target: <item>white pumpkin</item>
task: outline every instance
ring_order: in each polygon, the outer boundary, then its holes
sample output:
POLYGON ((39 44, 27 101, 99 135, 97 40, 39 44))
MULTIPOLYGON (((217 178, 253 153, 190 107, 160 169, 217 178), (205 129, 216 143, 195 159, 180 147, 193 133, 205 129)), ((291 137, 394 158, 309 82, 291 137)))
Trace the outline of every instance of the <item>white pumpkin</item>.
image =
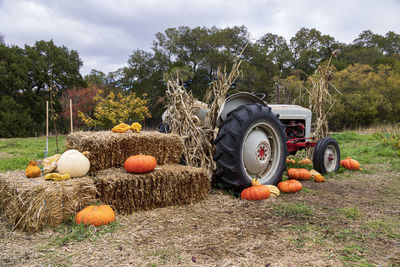
POLYGON ((69 173, 71 177, 78 177, 85 176, 89 170, 90 168, 90 162, 87 157, 86 158, 83 154, 76 150, 72 149, 73 150, 68 150, 62 154, 57 163, 57 169, 60 174, 64 174, 69 173))

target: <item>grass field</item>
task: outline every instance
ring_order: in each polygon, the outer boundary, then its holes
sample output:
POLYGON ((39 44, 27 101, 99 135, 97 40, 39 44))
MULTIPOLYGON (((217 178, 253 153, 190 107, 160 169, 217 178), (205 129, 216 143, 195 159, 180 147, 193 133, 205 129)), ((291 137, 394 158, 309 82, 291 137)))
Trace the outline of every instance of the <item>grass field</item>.
MULTIPOLYGON (((400 150, 382 143, 372 134, 359 134, 352 131, 331 135, 339 142, 342 158, 349 156, 360 161, 363 171, 349 171, 341 168, 338 173, 326 175, 326 183, 303 182, 303 190, 295 194, 282 194, 277 198, 254 202, 242 201, 226 191, 213 189, 204 201, 190 205, 170 207, 136 213, 129 216, 117 216, 117 223, 100 228, 76 226, 70 222, 32 234, 12 230, 0 219, 0 266, 80 266, 114 265, 121 266, 276 266, 400 266, 400 150)), ((23 169, 32 157, 43 157, 44 141, 33 139, 0 139, 0 151, 9 157, 0 159, 0 170, 23 169)), ((50 152, 55 147, 52 139, 50 152)))
MULTIPOLYGON (((34 159, 38 160, 42 160, 44 157, 44 153, 46 149, 46 137, 39 137, 35 138, 33 137, 31 138, 16 138, 0 139, 0 172, 3 172, 11 170, 25 169, 30 160, 34 159)), ((57 153, 56 144, 56 136, 50 136, 48 143, 48 154, 49 156, 57 153)), ((65 150, 64 145, 66 136, 58 136, 58 144, 59 152, 63 152, 65 150)))

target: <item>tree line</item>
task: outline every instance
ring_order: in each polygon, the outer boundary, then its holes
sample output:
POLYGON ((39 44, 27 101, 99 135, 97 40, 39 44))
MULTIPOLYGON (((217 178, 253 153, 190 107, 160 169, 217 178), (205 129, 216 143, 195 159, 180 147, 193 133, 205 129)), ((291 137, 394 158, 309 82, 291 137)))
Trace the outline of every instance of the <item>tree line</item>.
POLYGON ((239 54, 242 61, 240 78, 232 85, 231 92, 244 91, 266 94, 266 103, 297 103, 307 106, 306 98, 300 97, 309 77, 337 51, 337 56, 332 59, 333 69, 331 81, 339 93, 335 92, 337 100, 330 121, 331 126, 338 130, 344 127, 359 126, 366 126, 377 121, 397 123, 400 119, 400 34, 390 31, 383 36, 368 30, 363 32, 350 44, 341 43, 331 36, 323 34, 316 29, 301 28, 290 40, 275 34, 267 33, 254 41, 245 25, 225 28, 211 27, 197 27, 193 28, 182 26, 156 33, 150 51, 136 49, 128 56, 127 66, 106 74, 99 70, 93 70, 84 77, 79 73, 82 63, 78 51, 55 45, 53 41, 38 41, 34 45, 21 47, 5 44, 5 37, 0 34, 0 137, 10 137, 39 135, 45 133, 45 101, 49 100, 52 92, 54 101, 53 109, 58 131, 65 133, 69 131, 68 99, 73 98, 75 126, 84 129, 89 129, 78 116, 78 109, 87 116, 92 116, 96 105, 92 98, 100 93, 105 98, 109 93, 127 95, 134 94, 145 99, 152 118, 146 120, 146 124, 157 125, 161 120, 161 115, 164 109, 163 101, 166 88, 165 75, 182 79, 183 85, 201 100, 207 88, 214 79, 218 68, 226 68, 228 72, 239 54))

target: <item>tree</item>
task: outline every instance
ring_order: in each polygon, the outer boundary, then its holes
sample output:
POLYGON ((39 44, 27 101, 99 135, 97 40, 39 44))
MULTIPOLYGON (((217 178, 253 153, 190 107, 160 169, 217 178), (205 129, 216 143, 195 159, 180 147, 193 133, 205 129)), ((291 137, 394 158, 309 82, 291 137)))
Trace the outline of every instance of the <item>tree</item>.
POLYGON ((3 138, 15 137, 34 136, 36 127, 30 115, 29 110, 26 109, 24 105, 16 102, 11 96, 4 95, 0 97, 0 137, 3 138))
POLYGON ((18 96, 23 92, 30 88, 30 81, 28 75, 28 73, 31 68, 32 64, 30 59, 26 55, 25 50, 16 46, 8 46, 0 44, 0 95, 10 95, 14 97, 18 96))
POLYGON ((400 53, 400 35, 393 32, 394 31, 389 31, 385 36, 381 45, 382 48, 385 54, 389 56, 392 55, 399 55, 400 53))
POLYGON ((390 31, 384 36, 378 34, 374 34, 371 30, 366 30, 361 33, 358 38, 353 41, 353 44, 359 47, 377 47, 381 53, 388 56, 398 54, 400 53, 400 35, 392 31, 390 31))
MULTIPOLYGON (((56 46, 53 41, 38 41, 32 46, 25 45, 23 48, 16 46, 7 46, 0 43, 0 96, 5 95, 11 96, 16 102, 24 105, 26 111, 31 115, 31 119, 35 122, 32 126, 32 132, 44 132, 43 123, 45 119, 45 101, 50 99, 49 90, 52 87, 54 94, 53 108, 55 112, 55 116, 59 115, 61 111, 61 106, 58 99, 64 90, 75 86, 79 87, 85 84, 79 70, 82 64, 77 51, 70 51, 64 46, 56 46)), ((62 121, 57 120, 57 127, 63 125, 62 121)))
POLYGON ((97 86, 102 88, 106 86, 107 84, 107 78, 105 73, 104 72, 93 69, 92 69, 89 74, 88 74, 84 76, 84 80, 88 87, 89 86, 97 86))
POLYGON ((40 93, 43 93, 50 88, 50 84, 51 76, 53 76, 52 81, 53 79, 56 91, 61 93, 66 89, 75 86, 81 86, 85 85, 82 77, 79 71, 82 65, 82 61, 80 60, 78 52, 74 50, 70 51, 64 46, 57 47, 52 40, 50 41, 37 41, 34 46, 25 45, 25 49, 27 56, 32 61, 31 72, 27 73, 32 85, 26 90, 34 90, 40 93))
POLYGON ((275 82, 278 78, 280 74, 278 67, 273 63, 271 57, 266 54, 265 53, 264 49, 256 45, 246 47, 246 55, 247 59, 242 61, 241 68, 241 74, 237 80, 235 89, 232 91, 244 91, 256 93, 262 93, 266 95, 265 101, 270 102, 272 99, 275 92, 274 88, 275 82))
POLYGON ((282 77, 287 77, 291 72, 291 68, 294 60, 292 51, 290 50, 286 40, 281 36, 275 35, 277 34, 267 33, 260 38, 257 42, 257 44, 264 48, 266 53, 272 60, 276 64, 280 71, 282 77))
POLYGON ((354 40, 353 43, 355 45, 359 47, 373 47, 377 45, 377 40, 379 37, 379 36, 375 34, 370 30, 366 30, 361 33, 360 33, 359 37, 354 40))
POLYGON ((63 94, 60 100, 62 104, 63 110, 61 116, 66 120, 70 120, 70 98, 72 101, 73 109, 73 125, 76 127, 81 127, 85 125, 79 115, 79 111, 87 117, 92 117, 94 114, 94 110, 97 103, 93 100, 101 89, 95 85, 90 85, 89 87, 74 89, 67 89, 63 94))
MULTIPOLYGON (((340 129, 345 127, 350 128, 361 126, 367 126, 377 121, 386 121, 390 118, 389 113, 394 112, 390 99, 392 97, 389 92, 394 93, 385 80, 391 75, 385 74, 384 67, 380 67, 377 73, 370 65, 354 64, 343 70, 334 74, 332 82, 342 94, 337 96, 337 100, 334 112, 334 116, 335 120, 331 122, 336 129, 340 129)), ((395 96, 394 100, 397 100, 399 96, 395 96)))
POLYGON ((290 48, 293 53, 294 57, 293 68, 298 69, 304 71, 308 75, 312 74, 312 73, 318 66, 319 62, 328 60, 333 51, 339 48, 340 44, 336 42, 334 38, 328 35, 322 35, 318 30, 314 29, 301 28, 290 40, 290 48))
POLYGON ((121 123, 130 123, 143 121, 147 117, 151 117, 147 107, 146 108, 147 100, 145 99, 141 99, 134 93, 124 96, 121 94, 116 95, 112 92, 105 97, 105 98, 101 96, 102 92, 101 89, 93 100, 96 101, 96 105, 93 116, 92 118, 79 111, 79 116, 85 124, 91 127, 95 127, 99 126, 107 129, 111 129, 114 126, 121 123))
POLYGON ((360 64, 371 64, 378 59, 382 57, 383 57, 383 55, 379 50, 377 47, 360 47, 352 45, 345 48, 342 51, 338 56, 338 60, 344 62, 345 62, 346 66, 353 64, 359 63, 360 64))

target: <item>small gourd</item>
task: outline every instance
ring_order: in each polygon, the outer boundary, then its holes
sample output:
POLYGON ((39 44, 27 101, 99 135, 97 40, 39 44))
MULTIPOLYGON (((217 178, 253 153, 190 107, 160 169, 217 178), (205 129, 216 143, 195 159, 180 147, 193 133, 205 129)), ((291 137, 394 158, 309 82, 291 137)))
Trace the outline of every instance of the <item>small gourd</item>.
POLYGON ((49 173, 45 175, 44 179, 47 180, 61 181, 65 180, 70 179, 70 175, 69 173, 62 175, 58 173, 49 173))
POLYGON ((342 166, 347 169, 352 170, 360 170, 360 164, 357 160, 353 159, 348 156, 340 162, 341 166, 342 166))
POLYGON ((313 169, 313 170, 310 171, 311 174, 314 180, 314 182, 325 182, 325 179, 320 173, 313 169))
POLYGON ((298 163, 302 165, 308 165, 312 164, 312 162, 309 158, 305 158, 305 159, 300 160, 298 163))
POLYGON ((291 159, 287 158, 286 161, 287 164, 295 164, 296 162, 294 159, 290 158, 291 159))
POLYGON ((245 189, 241 192, 241 199, 252 200, 259 200, 268 199, 270 196, 270 190, 266 186, 261 184, 258 180, 254 178, 252 181, 252 186, 245 189))
POLYGON ((130 126, 129 125, 124 123, 121 123, 117 125, 111 129, 112 132, 117 133, 124 133, 130 129, 130 126))
POLYGON ((133 132, 140 132, 140 131, 142 128, 141 124, 140 124, 136 122, 134 123, 130 126, 130 128, 132 131, 133 132))
POLYGON ((57 163, 61 155, 62 154, 55 154, 55 155, 48 157, 45 158, 42 163, 43 165, 43 173, 49 173, 53 171, 57 168, 57 163))
POLYGON ((89 206, 78 212, 75 218, 75 223, 80 224, 88 224, 92 225, 97 226, 108 224, 115 221, 115 213, 111 207, 107 205, 102 205, 98 206, 89 206))
POLYGON ((280 195, 280 191, 278 187, 274 185, 265 185, 270 191, 271 196, 278 197, 280 195))
POLYGON ((291 168, 287 171, 289 178, 293 179, 302 180, 309 180, 312 176, 310 172, 306 169, 301 168, 299 169, 291 168))
POLYGON ((302 189, 302 185, 299 181, 292 179, 290 180, 283 181, 279 183, 278 182, 278 187, 280 191, 287 193, 294 193, 299 191, 302 189))
POLYGON ((25 172, 27 177, 30 178, 35 178, 40 176, 41 172, 40 168, 37 166, 37 162, 35 160, 31 160, 28 165, 25 172))
POLYGON ((157 165, 157 161, 156 160, 153 156, 147 155, 136 155, 132 156, 129 156, 124 163, 124 167, 127 172, 134 173, 144 173, 149 172, 154 170, 157 165))

